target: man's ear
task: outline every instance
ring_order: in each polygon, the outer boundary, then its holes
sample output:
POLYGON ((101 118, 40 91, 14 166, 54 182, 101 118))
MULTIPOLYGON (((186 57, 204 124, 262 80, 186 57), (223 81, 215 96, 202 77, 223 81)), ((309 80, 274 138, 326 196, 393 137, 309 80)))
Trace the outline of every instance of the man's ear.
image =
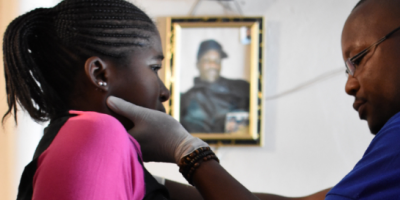
POLYGON ((86 60, 84 68, 85 68, 85 73, 88 78, 96 88, 101 90, 103 91, 107 91, 108 89, 108 85, 109 67, 107 63, 105 62, 100 58, 96 56, 92 56, 94 57, 91 57, 86 60))

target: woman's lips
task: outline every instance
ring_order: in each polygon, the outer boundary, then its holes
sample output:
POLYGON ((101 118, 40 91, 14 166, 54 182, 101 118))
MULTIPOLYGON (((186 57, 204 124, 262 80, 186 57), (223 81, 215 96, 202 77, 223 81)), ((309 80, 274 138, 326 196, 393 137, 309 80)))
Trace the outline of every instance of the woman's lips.
POLYGON ((360 119, 366 119, 365 113, 366 105, 366 101, 364 100, 356 100, 353 105, 353 108, 357 111, 358 111, 360 119))

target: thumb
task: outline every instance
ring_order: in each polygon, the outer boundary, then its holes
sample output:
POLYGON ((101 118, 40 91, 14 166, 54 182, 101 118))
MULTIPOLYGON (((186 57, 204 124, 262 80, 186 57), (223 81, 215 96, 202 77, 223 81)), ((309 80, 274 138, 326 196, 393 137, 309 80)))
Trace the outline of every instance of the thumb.
POLYGON ((126 101, 120 98, 112 96, 109 96, 107 100, 107 104, 109 108, 118 114, 119 114, 128 118, 134 122, 135 120, 136 122, 137 117, 141 116, 143 113, 144 112, 142 108, 136 105, 126 101))

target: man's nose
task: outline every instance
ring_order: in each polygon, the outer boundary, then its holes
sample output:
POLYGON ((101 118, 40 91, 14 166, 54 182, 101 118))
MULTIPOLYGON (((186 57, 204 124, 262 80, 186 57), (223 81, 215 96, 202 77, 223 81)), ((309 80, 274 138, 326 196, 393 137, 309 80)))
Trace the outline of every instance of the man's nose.
POLYGON ((345 86, 345 90, 348 95, 350 95, 355 96, 357 92, 360 88, 360 85, 358 80, 356 80, 358 79, 352 76, 353 75, 348 75, 348 78, 345 86))
POLYGON ((219 67, 221 66, 217 63, 218 62, 212 61, 208 63, 208 68, 217 69, 221 68, 219 67))

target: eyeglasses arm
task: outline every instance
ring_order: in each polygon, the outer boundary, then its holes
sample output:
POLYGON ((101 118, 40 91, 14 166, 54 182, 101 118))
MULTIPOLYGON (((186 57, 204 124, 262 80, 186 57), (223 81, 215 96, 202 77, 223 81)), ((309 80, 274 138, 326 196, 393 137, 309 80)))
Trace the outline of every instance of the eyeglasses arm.
POLYGON ((393 34, 399 30, 400 30, 400 27, 399 27, 395 29, 385 36, 383 37, 373 44, 356 55, 349 60, 353 61, 356 60, 367 53, 370 50, 384 41, 388 38, 393 34))

